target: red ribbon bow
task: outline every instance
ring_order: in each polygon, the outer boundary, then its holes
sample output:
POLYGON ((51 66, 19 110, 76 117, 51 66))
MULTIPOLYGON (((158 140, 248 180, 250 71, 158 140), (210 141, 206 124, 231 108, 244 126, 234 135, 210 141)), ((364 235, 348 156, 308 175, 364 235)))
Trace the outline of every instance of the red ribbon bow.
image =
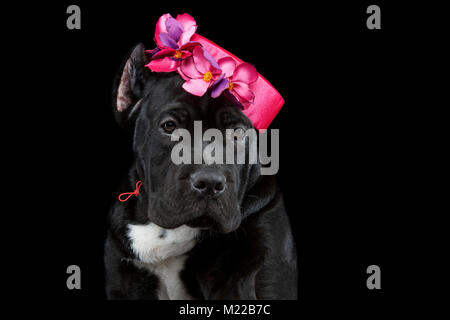
POLYGON ((138 181, 136 184, 136 189, 132 192, 126 192, 119 195, 118 200, 122 202, 124 202, 128 200, 131 196, 135 195, 136 197, 138 196, 140 191, 139 191, 142 185, 142 181, 138 181), (128 196, 124 199, 122 197, 124 196, 128 196))

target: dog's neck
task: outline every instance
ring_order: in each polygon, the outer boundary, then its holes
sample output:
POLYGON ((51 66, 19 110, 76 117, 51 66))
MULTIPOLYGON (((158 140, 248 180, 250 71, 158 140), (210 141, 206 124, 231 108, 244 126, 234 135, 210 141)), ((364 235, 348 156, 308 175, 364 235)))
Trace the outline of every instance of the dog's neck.
MULTIPOLYGON (((158 299, 173 299, 177 300, 181 299, 185 300, 192 299, 180 278, 180 274, 183 269, 187 257, 186 253, 192 249, 196 244, 199 233, 198 229, 189 227, 184 225, 174 229, 164 229, 151 222, 146 224, 128 224, 128 237, 130 241, 130 246, 136 258, 131 261, 136 267, 148 270, 158 277, 159 283, 157 293, 158 299)), ((127 258, 127 262, 131 262, 127 258)))

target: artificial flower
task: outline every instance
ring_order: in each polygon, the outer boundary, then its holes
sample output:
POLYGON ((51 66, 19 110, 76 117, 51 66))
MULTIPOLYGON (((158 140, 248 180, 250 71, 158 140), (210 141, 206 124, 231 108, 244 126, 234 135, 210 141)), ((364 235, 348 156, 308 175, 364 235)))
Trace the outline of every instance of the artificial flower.
POLYGON ((199 96, 203 96, 208 89, 223 78, 222 71, 218 63, 209 52, 202 47, 196 46, 193 50, 192 55, 183 61, 178 69, 179 73, 186 81, 182 86, 185 90, 194 95, 199 96))
POLYGON ((218 64, 224 75, 222 79, 216 83, 212 91, 211 96, 215 98, 219 96, 223 91, 228 90, 244 107, 248 107, 254 101, 255 95, 249 86, 258 79, 258 74, 254 66, 248 63, 240 63, 238 66, 234 59, 230 57, 226 57, 219 60, 218 64))
POLYGON ((192 35, 196 32, 197 26, 193 17, 186 13, 180 15, 179 14, 175 20, 170 14, 166 14, 160 17, 157 24, 155 34, 155 41, 157 44, 158 48, 153 50, 148 50, 147 53, 152 55, 151 60, 146 66, 155 72, 169 72, 176 71, 183 60, 191 56, 194 47, 201 45, 197 42, 190 42, 192 35))
POLYGON ((197 27, 195 19, 191 16, 187 13, 179 15, 175 19, 169 14, 165 14, 161 16, 157 23, 155 33, 155 42, 157 43, 158 47, 162 49, 167 48, 177 49, 189 42, 192 36, 196 31, 197 27))

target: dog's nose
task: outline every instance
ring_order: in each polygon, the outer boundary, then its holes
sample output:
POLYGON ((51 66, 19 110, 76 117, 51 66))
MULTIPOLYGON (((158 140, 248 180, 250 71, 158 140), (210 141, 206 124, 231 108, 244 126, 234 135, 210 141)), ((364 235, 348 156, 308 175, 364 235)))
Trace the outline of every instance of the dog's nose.
POLYGON ((218 172, 210 171, 199 171, 191 174, 191 185, 194 190, 201 193, 205 195, 210 195, 217 196, 223 193, 226 187, 226 177, 222 174, 218 172))

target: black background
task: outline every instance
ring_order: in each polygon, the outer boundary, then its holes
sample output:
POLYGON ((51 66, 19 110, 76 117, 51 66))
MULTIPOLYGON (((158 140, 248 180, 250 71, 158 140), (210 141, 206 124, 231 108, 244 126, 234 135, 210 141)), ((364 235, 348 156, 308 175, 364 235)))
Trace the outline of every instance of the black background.
POLYGON ((39 36, 30 35, 26 42, 34 62, 31 66, 41 101, 38 113, 48 121, 41 129, 47 142, 32 152, 46 154, 40 160, 47 180, 39 184, 45 200, 45 219, 39 219, 38 243, 46 248, 33 253, 39 256, 39 276, 30 292, 35 298, 50 301, 63 300, 71 310, 82 300, 89 300, 91 306, 104 306, 103 249, 107 213, 119 182, 131 161, 131 140, 114 122, 111 104, 112 81, 126 54, 139 41, 152 50, 156 20, 164 13, 189 13, 197 20, 198 32, 244 60, 253 63, 284 97, 286 103, 270 128, 280 128, 280 168, 278 178, 283 193, 297 243, 299 260, 299 301, 283 305, 276 310, 300 311, 309 306, 319 306, 316 311, 323 312, 322 304, 355 311, 362 306, 371 311, 382 309, 399 296, 404 280, 400 260, 407 248, 400 235, 406 213, 402 205, 407 200, 403 190, 410 169, 403 156, 407 141, 408 106, 402 103, 404 90, 401 84, 408 77, 410 36, 418 31, 404 23, 405 8, 379 1, 369 2, 321 1, 306 3, 209 1, 203 4, 186 1, 180 4, 170 1, 125 1, 95 5, 86 1, 62 1, 58 4, 41 4, 39 8, 45 17, 37 27, 39 36), (66 290, 66 267, 72 264, 80 265, 82 272, 82 290, 66 290), (366 9, 371 3, 381 6, 382 30, 368 30, 366 9), (66 8, 73 3, 81 7, 81 30, 68 30, 66 8), (371 263, 381 267, 381 290, 368 290, 366 269, 371 263))

